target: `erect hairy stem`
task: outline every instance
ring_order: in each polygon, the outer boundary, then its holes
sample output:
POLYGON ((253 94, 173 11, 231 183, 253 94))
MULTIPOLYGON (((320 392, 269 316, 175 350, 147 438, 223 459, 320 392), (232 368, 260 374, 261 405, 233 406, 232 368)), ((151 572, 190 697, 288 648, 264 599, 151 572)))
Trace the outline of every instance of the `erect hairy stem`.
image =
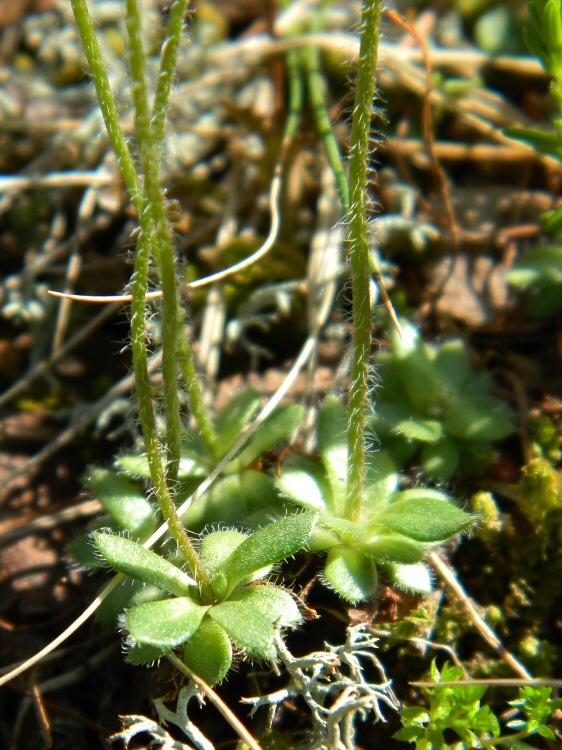
POLYGON ((152 125, 147 90, 141 16, 138 0, 126 0, 126 20, 138 144, 145 182, 145 197, 142 214, 140 216, 142 253, 141 258, 138 247, 133 288, 131 333, 136 380, 139 376, 143 382, 140 388, 137 380, 137 395, 150 470, 156 496, 171 533, 195 577, 208 596, 210 586, 209 578, 177 513, 170 489, 177 477, 181 447, 181 423, 178 393, 177 340, 181 332, 182 319, 177 290, 174 249, 160 182, 160 166, 158 156, 161 151, 161 143, 157 143, 152 125), (162 293, 162 330, 163 348, 162 367, 167 437, 167 461, 165 470, 148 387, 145 330, 145 299, 151 246, 158 268, 162 293))
POLYGON ((164 137, 164 128, 168 107, 168 103, 171 86, 176 69, 177 54, 186 11, 190 0, 174 0, 169 11, 168 33, 162 48, 157 86, 154 98, 152 113, 152 127, 155 146, 157 150, 155 158, 158 163, 160 162, 164 137))
POLYGON ((141 16, 138 0, 126 0, 126 22, 128 41, 130 75, 133 81, 132 90, 136 116, 136 131, 145 183, 145 202, 140 220, 141 228, 153 233, 153 252, 158 268, 163 295, 162 306, 162 330, 163 348, 162 367, 167 448, 167 475, 170 481, 176 481, 179 464, 181 447, 181 427, 178 391, 176 344, 179 322, 179 309, 175 269, 175 261, 170 229, 160 184, 159 165, 154 152, 156 148, 152 130, 145 69, 145 53, 143 45, 141 16))
POLYGON ((349 237, 349 255, 351 268, 353 303, 353 349, 352 376, 348 406, 348 446, 349 450, 348 493, 346 505, 346 517, 352 520, 360 520, 365 470, 365 415, 367 406, 371 332, 370 276, 367 210, 367 182, 372 110, 376 84, 377 55, 380 32, 381 0, 364 0, 363 5, 360 52, 355 103, 353 114, 349 168, 349 188, 350 202, 348 215, 349 237))
POLYGON ((138 214, 141 214, 143 201, 142 186, 135 168, 134 162, 121 127, 113 94, 110 87, 106 70, 88 8, 86 0, 71 0, 73 11, 80 36, 91 71, 101 111, 111 144, 118 161, 124 180, 138 214))
POLYGON ((154 492, 171 533, 205 595, 210 595, 209 577, 186 532, 177 513, 169 487, 177 475, 181 445, 180 418, 177 382, 176 342, 181 323, 176 285, 174 251, 160 183, 160 158, 162 149, 163 123, 185 6, 181 0, 176 0, 170 19, 170 37, 162 55, 161 72, 155 105, 155 118, 152 126, 147 89, 140 9, 136 0, 126 0, 126 14, 130 67, 138 144, 144 176, 144 184, 136 169, 124 136, 89 12, 86 0, 71 0, 78 28, 91 70, 105 124, 126 184, 138 214, 140 226, 132 284, 131 327, 130 331, 137 402, 154 492), (154 413, 147 365, 146 322, 146 294, 150 261, 153 254, 157 264, 163 293, 163 367, 164 395, 167 429, 167 464, 166 469, 154 413))

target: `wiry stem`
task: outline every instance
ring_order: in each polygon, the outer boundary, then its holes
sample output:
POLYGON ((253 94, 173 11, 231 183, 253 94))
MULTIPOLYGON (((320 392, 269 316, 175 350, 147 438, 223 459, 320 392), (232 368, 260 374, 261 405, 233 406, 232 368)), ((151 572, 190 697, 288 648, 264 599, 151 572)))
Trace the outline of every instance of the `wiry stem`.
POLYGON ((138 214, 142 212, 143 197, 142 184, 139 178, 121 126, 113 94, 110 87, 106 70, 88 8, 86 0, 71 0, 73 11, 80 36, 91 71, 101 111, 111 144, 118 161, 124 180, 138 214))
POLYGON ((380 32, 381 0, 364 0, 361 35, 360 54, 355 105, 353 115, 349 169, 350 206, 348 215, 349 233, 349 254, 352 278, 354 343, 353 350, 352 378, 348 406, 348 426, 349 470, 346 515, 349 519, 360 520, 365 468, 365 431, 364 426, 368 392, 368 378, 371 340, 371 317, 369 251, 367 214, 367 181, 372 109, 375 92, 377 57, 380 32))
MULTIPOLYGON (((115 103, 87 5, 86 0, 72 0, 74 15, 91 70, 108 134, 139 217, 140 230, 132 282, 131 339, 137 401, 154 491, 171 533, 188 563, 193 574, 206 592, 210 591, 209 578, 179 518, 170 491, 169 483, 177 474, 181 446, 180 417, 177 383, 176 340, 181 322, 177 295, 173 247, 160 184, 159 159, 169 84, 168 80, 161 81, 157 122, 153 133, 147 91, 140 11, 136 0, 127 0, 127 26, 138 144, 144 175, 144 185, 136 169, 121 127, 115 103), (168 476, 164 467, 161 445, 156 426, 147 365, 146 324, 146 294, 149 266, 152 252, 158 262, 163 292, 163 371, 168 439, 168 476), (155 140, 155 135, 159 141, 160 151, 155 140)), ((167 54, 164 50, 162 67, 166 69, 166 77, 172 78, 178 39, 167 54)), ((181 30, 176 9, 173 19, 173 33, 178 37, 181 30)))
POLYGON ((140 218, 141 228, 154 233, 153 253, 157 262, 163 294, 162 313, 162 327, 163 349, 162 369, 167 435, 167 475, 171 482, 177 478, 181 447, 181 427, 177 380, 177 367, 176 344, 179 322, 179 311, 173 247, 160 183, 159 164, 154 152, 156 145, 153 137, 146 79, 145 60, 140 9, 137 0, 126 0, 126 23, 128 39, 130 73, 133 83, 132 90, 136 116, 136 130, 145 183, 145 202, 143 214, 140 218))
POLYGON ((133 95, 136 115, 136 129, 141 161, 145 176, 145 200, 142 214, 140 218, 142 253, 140 260, 138 247, 133 290, 131 332, 136 380, 140 377, 141 391, 137 380, 137 395, 150 470, 156 496, 171 533, 194 575, 208 595, 210 588, 209 577, 180 519, 171 495, 170 486, 177 477, 181 447, 181 427, 177 375, 177 341, 181 320, 176 280, 174 251, 160 183, 159 163, 155 153, 157 149, 151 124, 146 78, 141 16, 137 0, 126 0, 127 27, 133 95), (150 395, 146 365, 145 312, 145 299, 151 243, 158 267, 163 294, 162 309, 163 358, 162 363, 167 434, 167 465, 164 471, 160 441, 157 433, 150 395))

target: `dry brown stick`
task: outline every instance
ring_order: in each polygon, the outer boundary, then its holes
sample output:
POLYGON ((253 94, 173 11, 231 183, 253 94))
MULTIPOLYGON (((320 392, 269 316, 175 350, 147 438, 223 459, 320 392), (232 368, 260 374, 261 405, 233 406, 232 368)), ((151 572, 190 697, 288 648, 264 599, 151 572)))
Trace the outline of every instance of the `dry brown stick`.
POLYGON ((464 589, 449 566, 436 552, 429 554, 429 560, 440 576, 455 594, 463 606, 478 631, 486 641, 519 676, 527 680, 533 680, 532 676, 524 666, 504 647, 499 638, 478 612, 473 602, 464 589))
POLYGON ((262 750, 261 746, 253 736, 216 692, 201 678, 190 670, 178 657, 173 654, 167 654, 166 658, 180 671, 191 679, 195 685, 200 688, 242 740, 246 743, 251 750, 262 750))
POLYGON ((59 173, 55 172, 45 175, 17 176, 0 176, 0 193, 8 193, 31 189, 86 187, 108 187, 115 183, 115 175, 97 170, 93 172, 76 171, 59 173))

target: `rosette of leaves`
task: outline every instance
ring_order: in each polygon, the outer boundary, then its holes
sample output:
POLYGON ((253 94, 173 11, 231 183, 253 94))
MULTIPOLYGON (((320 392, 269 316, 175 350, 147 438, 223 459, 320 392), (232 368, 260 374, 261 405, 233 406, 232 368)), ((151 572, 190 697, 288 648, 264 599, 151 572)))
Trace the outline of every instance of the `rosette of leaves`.
MULTIPOLYGON (((288 439, 302 419, 303 409, 298 405, 287 405, 279 408, 260 426, 237 456, 225 468, 220 478, 198 499, 192 504, 182 518, 184 524, 190 531, 199 532, 209 523, 240 524, 253 528, 267 520, 274 506, 279 511, 277 494, 272 477, 259 470, 258 460, 277 445, 288 439)), ((133 540, 142 541, 150 536, 161 522, 157 506, 147 497, 146 488, 150 475, 146 457, 132 454, 123 454, 116 460, 114 469, 94 468, 89 472, 88 482, 91 493, 101 504, 105 514, 90 527, 89 532, 102 528, 108 528, 118 533, 124 530, 133 540)), ((260 408, 262 398, 256 390, 249 388, 237 394, 216 414, 214 422, 218 448, 214 456, 199 434, 190 430, 185 431, 177 483, 174 496, 179 506, 190 496, 214 468, 220 459, 229 451, 260 408)), ((91 567, 99 567, 99 560, 93 553, 86 534, 72 546, 72 552, 81 564, 91 567)))
POLYGON ((446 480, 463 469, 463 460, 472 473, 482 470, 497 458, 492 444, 514 433, 514 422, 512 410, 504 400, 490 394, 492 382, 490 374, 473 368, 468 349, 463 341, 456 339, 437 345, 425 343, 413 325, 405 322, 401 338, 396 331, 391 334, 391 350, 378 353, 375 367, 378 383, 374 415, 370 418, 370 428, 376 438, 400 466, 416 459, 428 477, 446 480))
POLYGON ((282 588, 267 583, 259 584, 275 564, 296 553, 306 545, 316 521, 316 512, 300 512, 271 523, 250 534, 233 529, 214 530, 204 535, 201 540, 199 554, 210 580, 210 587, 199 586, 182 568, 182 560, 166 558, 132 540, 109 532, 97 531, 92 534, 97 552, 114 570, 143 585, 119 619, 126 638, 128 661, 139 664, 152 663, 165 654, 181 648, 186 665, 210 684, 215 685, 224 678, 231 667, 234 648, 252 659, 276 659, 275 635, 279 629, 296 625, 302 620, 298 608, 292 596, 282 588))
POLYGON ((474 519, 450 500, 444 493, 426 487, 399 491, 399 477, 392 459, 385 453, 370 453, 367 458, 366 473, 360 521, 349 520, 345 514, 348 468, 347 417, 345 408, 336 397, 330 397, 324 404, 318 419, 317 434, 318 460, 296 455, 284 464, 282 475, 277 479, 277 486, 286 498, 299 506, 319 513, 318 523, 308 545, 312 551, 327 553, 324 569, 325 581, 345 600, 354 603, 370 598, 377 590, 379 569, 394 583, 415 591, 426 592, 432 590, 429 570, 423 561, 428 551, 471 526, 474 519))
MULTIPOLYGON (((279 513, 281 505, 273 478, 259 469, 258 460, 278 444, 288 439, 302 418, 302 407, 294 404, 278 408, 254 433, 246 445, 225 468, 222 475, 181 517, 186 529, 199 533, 209 524, 242 525, 247 528, 256 528, 271 518, 272 513, 279 513)), ((150 477, 146 456, 123 454, 116 460, 114 469, 95 467, 89 472, 89 489, 101 505, 105 513, 90 525, 88 532, 77 539, 70 547, 71 555, 82 565, 89 568, 99 568, 101 563, 90 542, 90 532, 107 528, 117 534, 124 533, 131 539, 143 543, 162 522, 159 510, 146 491, 150 477)), ((178 505, 182 504, 197 488, 234 444, 261 406, 261 395, 253 389, 245 389, 232 398, 216 415, 214 423, 219 449, 214 456, 198 433, 186 430, 174 496, 178 505)), ((122 582, 98 610, 98 618, 112 622, 132 598, 142 596, 142 585, 137 581, 130 579, 122 582)))

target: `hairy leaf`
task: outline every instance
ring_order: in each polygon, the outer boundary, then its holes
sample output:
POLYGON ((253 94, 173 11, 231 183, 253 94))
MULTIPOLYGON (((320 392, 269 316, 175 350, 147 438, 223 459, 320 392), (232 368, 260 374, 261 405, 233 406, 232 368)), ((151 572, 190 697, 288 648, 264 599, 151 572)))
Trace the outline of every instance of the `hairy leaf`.
POLYGON ((200 626, 185 644, 183 656, 183 661, 193 672, 206 681, 209 685, 214 686, 224 679, 231 667, 233 658, 231 641, 226 632, 217 622, 206 616, 200 626))
POLYGON ((128 539, 116 535, 99 532, 94 532, 92 536, 100 553, 115 570, 129 577, 157 587, 162 590, 178 596, 185 595, 195 582, 186 574, 167 560, 155 553, 128 539))
POLYGON ((477 396, 468 398, 463 398, 451 406, 445 417, 445 424, 447 432, 454 437, 461 438, 466 440, 488 442, 503 439, 514 432, 513 420, 511 411, 503 400, 490 396, 477 396))
POLYGON ((347 472, 348 456, 347 433, 347 415, 344 405, 337 398, 332 396, 327 399, 322 408, 318 418, 317 433, 318 448, 326 470, 326 474, 332 491, 331 504, 331 511, 342 516, 345 505, 347 489, 347 472))
POLYGON ((268 618, 254 607, 252 602, 229 600, 212 607, 209 613, 210 617, 224 629, 236 646, 245 650, 248 654, 257 658, 274 659, 277 652, 273 641, 275 633, 275 626, 268 618))
POLYGON ((261 528, 244 541, 236 548, 227 561, 223 571, 228 579, 231 590, 239 583, 245 579, 251 578, 257 572, 293 555, 304 547, 314 527, 318 514, 311 512, 304 512, 288 516, 278 521, 261 528))
POLYGON ((141 487, 126 477, 119 475, 112 471, 98 468, 93 470, 90 474, 90 487, 93 495, 98 499, 104 510, 113 521, 136 537, 148 537, 155 529, 157 525, 157 519, 154 506, 147 498, 141 487))
POLYGON ((420 542, 427 543, 442 542, 472 525, 473 521, 472 517, 454 504, 428 497, 416 500, 405 499, 395 502, 382 512, 377 518, 378 522, 398 533, 420 542))
POLYGON ((188 640, 197 629, 209 607, 197 604, 190 597, 179 597, 170 599, 142 604, 131 609, 123 616, 123 624, 133 642, 171 649, 188 640))
POLYGON ((330 549, 328 554, 324 572, 329 585, 343 598, 353 604, 368 599, 376 592, 378 585, 378 579, 376 567, 372 558, 352 547, 343 546, 330 549))

